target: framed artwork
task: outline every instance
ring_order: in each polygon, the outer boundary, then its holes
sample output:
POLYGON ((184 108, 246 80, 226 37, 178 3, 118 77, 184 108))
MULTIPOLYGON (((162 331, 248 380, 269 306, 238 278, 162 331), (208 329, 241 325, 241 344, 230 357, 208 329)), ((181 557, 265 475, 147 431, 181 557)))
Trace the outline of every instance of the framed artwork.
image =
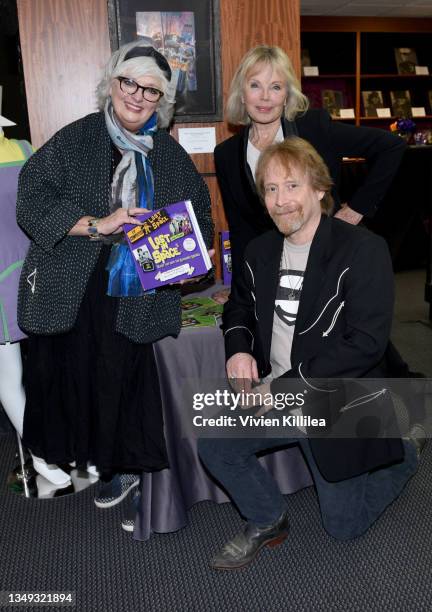
POLYGON ((411 99, 409 90, 400 90, 398 91, 390 91, 391 104, 392 108, 393 115, 397 118, 412 118, 411 99))
POLYGON ((222 98, 221 81, 219 0, 108 0, 108 11, 111 47, 113 51, 124 44, 137 39, 146 41, 164 55, 169 62, 176 85, 176 105, 175 118, 181 122, 213 122, 222 120, 222 98))
POLYGON ((343 102, 343 93, 339 90, 326 89, 321 91, 322 107, 326 109, 332 118, 336 118, 340 117, 340 109, 344 107, 343 102))
POLYGON ((367 117, 378 117, 377 108, 384 108, 383 96, 381 91, 376 90, 374 91, 362 91, 362 96, 364 111, 364 115, 367 117))
POLYGON ((411 48, 395 48, 394 51, 398 74, 415 74, 415 68, 418 64, 417 56, 415 50, 411 48))

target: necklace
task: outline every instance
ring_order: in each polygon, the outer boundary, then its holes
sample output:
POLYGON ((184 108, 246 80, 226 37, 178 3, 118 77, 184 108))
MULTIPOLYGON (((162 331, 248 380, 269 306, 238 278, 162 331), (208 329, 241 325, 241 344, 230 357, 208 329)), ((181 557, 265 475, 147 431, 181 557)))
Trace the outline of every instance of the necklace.
POLYGON ((289 272, 293 269, 292 268, 289 259, 289 253, 285 242, 284 245, 282 259, 282 269, 286 271, 286 275, 288 280, 289 287, 288 290, 287 299, 291 301, 297 300, 297 295, 302 289, 303 280, 303 276, 299 275, 294 285, 291 282, 291 276, 289 272))

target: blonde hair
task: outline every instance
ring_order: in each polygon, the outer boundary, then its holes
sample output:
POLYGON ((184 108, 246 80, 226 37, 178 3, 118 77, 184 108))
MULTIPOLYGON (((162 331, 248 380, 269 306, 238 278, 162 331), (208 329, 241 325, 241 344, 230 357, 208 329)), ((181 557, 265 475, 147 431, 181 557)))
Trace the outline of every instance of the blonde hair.
POLYGON ((333 183, 327 166, 323 159, 312 145, 307 141, 298 137, 289 137, 283 141, 268 146, 261 154, 258 161, 255 177, 257 190, 262 200, 264 200, 265 185, 264 184, 266 171, 270 164, 275 162, 280 164, 288 173, 294 168, 299 170, 307 176, 310 181, 312 189, 316 191, 323 191, 324 195, 321 201, 321 209, 324 214, 330 215, 333 209, 334 201, 331 194, 331 190, 333 183))
POLYGON ((159 80, 161 89, 165 93, 160 99, 157 106, 158 120, 159 127, 167 127, 170 123, 174 113, 175 97, 175 89, 164 73, 152 57, 133 57, 125 61, 124 58, 131 49, 141 46, 145 47, 149 47, 148 43, 138 40, 122 46, 112 54, 105 67, 103 76, 96 89, 97 102, 99 110, 103 110, 105 106, 106 101, 110 94, 110 90, 113 80, 118 76, 127 76, 133 78, 139 78, 143 76, 153 76, 159 80))
POLYGON ((295 74, 291 61, 287 55, 280 47, 264 45, 259 45, 249 50, 242 59, 238 67, 231 83, 226 110, 226 117, 229 123, 236 125, 246 125, 250 123, 250 119, 247 114, 242 100, 243 90, 248 74, 261 63, 271 65, 271 67, 281 73, 286 81, 287 89, 287 102, 285 106, 285 117, 289 120, 294 119, 296 115, 307 110, 309 103, 307 98, 301 91, 301 85, 295 74))

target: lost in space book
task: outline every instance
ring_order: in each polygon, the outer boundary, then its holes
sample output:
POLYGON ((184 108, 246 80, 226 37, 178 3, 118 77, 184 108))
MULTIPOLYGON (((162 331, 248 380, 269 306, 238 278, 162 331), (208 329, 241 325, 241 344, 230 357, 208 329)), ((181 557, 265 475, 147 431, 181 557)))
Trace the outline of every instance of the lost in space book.
POLYGON ((137 215, 140 225, 125 224, 123 227, 129 247, 132 253, 141 283, 145 291, 206 274, 211 267, 211 263, 190 199, 168 205, 160 209, 137 215))
POLYGON ((230 242, 229 231, 222 231, 220 235, 221 245, 220 251, 221 253, 221 266, 222 270, 223 284, 229 286, 231 285, 232 271, 231 249, 230 242))

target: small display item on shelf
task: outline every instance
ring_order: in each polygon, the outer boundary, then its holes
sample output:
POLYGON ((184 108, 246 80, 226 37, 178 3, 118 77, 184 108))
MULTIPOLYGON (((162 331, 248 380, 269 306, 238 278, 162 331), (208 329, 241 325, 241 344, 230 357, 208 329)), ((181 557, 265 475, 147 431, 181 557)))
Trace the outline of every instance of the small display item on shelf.
POLYGON ((340 117, 340 109, 344 107, 343 100, 343 96, 342 91, 329 89, 325 89, 321 91, 322 99, 322 105, 328 112, 332 117, 336 118, 340 117))
POLYGON ((390 96, 392 108, 393 115, 398 118, 412 118, 411 102, 411 98, 409 90, 400 90, 398 91, 390 91, 390 96))
POLYGON ((367 117, 377 117, 378 115, 377 110, 385 107, 383 100, 383 95, 381 91, 375 91, 362 91, 362 95, 364 111, 364 115, 367 117))
POLYGON ((415 74, 416 72, 415 68, 418 64, 417 55, 415 49, 404 47, 399 48, 394 49, 397 68, 399 74, 415 74))
POLYGON ((301 48, 301 64, 302 68, 306 66, 306 67, 310 67, 311 65, 311 60, 310 56, 309 49, 305 48, 301 48))

